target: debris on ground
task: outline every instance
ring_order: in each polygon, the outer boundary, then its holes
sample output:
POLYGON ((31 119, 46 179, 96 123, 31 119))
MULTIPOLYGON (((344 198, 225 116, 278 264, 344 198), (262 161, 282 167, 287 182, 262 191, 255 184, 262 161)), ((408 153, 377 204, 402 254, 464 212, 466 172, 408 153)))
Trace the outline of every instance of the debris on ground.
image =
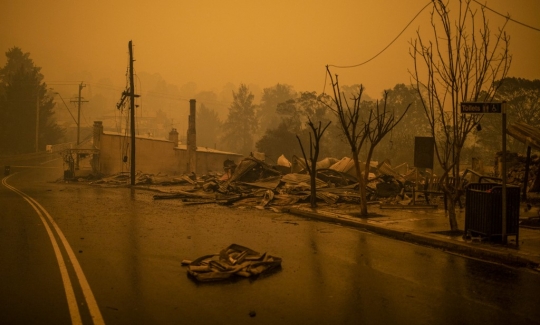
MULTIPOLYGON (((159 190, 159 186, 169 186, 167 192, 154 195, 154 200, 178 199, 187 204, 216 204, 242 206, 252 206, 262 209, 272 209, 278 206, 285 206, 308 202, 311 194, 310 176, 305 170, 305 161, 294 157, 291 164, 283 155, 278 158, 279 165, 273 166, 252 156, 245 158, 237 164, 229 160, 224 161, 223 172, 212 172, 198 177, 193 173, 172 176, 161 174, 151 174, 137 173, 136 178, 136 186, 148 186, 159 190)), ((317 190, 317 200, 333 205, 340 203, 360 204, 360 197, 352 159, 345 157, 340 160, 333 158, 325 158, 316 164, 321 167, 317 170, 316 186, 317 190)), ((407 180, 386 162, 378 166, 374 162, 369 171, 369 181, 367 185, 368 203, 377 203, 381 200, 392 202, 407 200, 407 196, 402 194, 407 180)), ((125 186, 129 180, 129 173, 125 172, 95 180, 91 180, 91 184, 97 184, 105 186, 125 186)))
MULTIPOLYGON (((507 162, 507 182, 514 185, 523 186, 526 177, 526 168, 527 156, 516 153, 507 152, 506 158, 507 162)), ((540 192, 540 179, 538 176, 540 172, 540 157, 536 154, 530 155, 529 169, 527 177, 528 186, 528 190, 532 192, 540 192)), ((496 156, 495 169, 500 175, 502 152, 498 152, 496 156)))
POLYGON ((532 217, 521 219, 520 218, 519 225, 521 227, 529 228, 534 229, 540 229, 540 216, 536 217, 532 217))
POLYGON ((281 267, 282 259, 279 257, 272 256, 266 253, 259 253, 247 247, 235 244, 231 245, 223 249, 219 254, 205 255, 192 261, 188 260, 181 261, 183 265, 188 267, 187 273, 193 279, 200 282, 210 282, 224 280, 235 276, 246 277, 251 277, 277 270, 281 267))
MULTIPOLYGON (((187 205, 204 204, 214 204, 255 207, 259 209, 268 209, 310 202, 311 188, 310 177, 305 168, 305 161, 294 156, 291 164, 283 154, 275 167, 251 155, 236 163, 230 160, 224 161, 222 172, 210 172, 205 175, 196 175, 192 173, 172 176, 160 174, 155 175, 139 173, 136 176, 136 185, 145 186, 163 192, 154 196, 154 200, 179 199, 187 205), (165 186, 162 191, 158 186, 165 186)), ((430 170, 419 170, 406 164, 401 164, 394 167, 386 160, 381 162, 372 162, 368 171, 368 181, 366 185, 367 197, 367 204, 379 204, 387 207, 426 206, 433 207, 443 202, 443 194, 438 182, 439 177, 430 170)), ((316 182, 317 192, 317 201, 332 205, 341 203, 360 204, 359 186, 353 160, 347 156, 340 159, 326 158, 318 162, 316 182)), ((129 179, 129 173, 122 173, 97 180, 91 180, 92 184, 119 186, 126 185, 129 179)), ((510 171, 510 180, 521 180, 523 172, 522 166, 516 163, 510 171)), ((532 167, 531 175, 537 173, 537 167, 532 167)), ((539 160, 533 156, 533 166, 539 160)), ((516 159, 522 163, 522 156, 516 159)))
MULTIPOLYGON (((191 173, 191 174, 182 175, 177 177, 173 177, 166 175, 159 174, 155 175, 153 174, 137 173, 135 179, 135 185, 160 185, 164 186, 171 185, 180 185, 185 184, 196 185, 197 183, 195 174, 191 173)), ((117 185, 126 185, 130 178, 129 172, 125 172, 110 176, 101 178, 97 180, 92 180, 89 184, 117 185)))

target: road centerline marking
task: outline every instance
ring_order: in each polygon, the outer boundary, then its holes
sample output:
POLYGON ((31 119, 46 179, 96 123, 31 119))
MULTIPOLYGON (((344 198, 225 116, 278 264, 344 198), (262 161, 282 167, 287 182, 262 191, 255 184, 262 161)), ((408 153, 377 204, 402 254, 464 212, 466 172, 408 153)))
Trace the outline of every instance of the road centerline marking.
POLYGON ((92 291, 81 267, 72 249, 63 233, 50 214, 34 199, 25 193, 7 183, 7 179, 14 174, 2 178, 2 183, 5 187, 18 194, 29 203, 39 216, 46 229, 52 244, 59 266, 67 298, 68 306, 73 324, 82 324, 80 314, 74 292, 64 260, 53 232, 49 225, 51 224, 62 244, 72 265, 82 290, 89 312, 94 324, 101 325, 105 324, 98 306, 92 291))

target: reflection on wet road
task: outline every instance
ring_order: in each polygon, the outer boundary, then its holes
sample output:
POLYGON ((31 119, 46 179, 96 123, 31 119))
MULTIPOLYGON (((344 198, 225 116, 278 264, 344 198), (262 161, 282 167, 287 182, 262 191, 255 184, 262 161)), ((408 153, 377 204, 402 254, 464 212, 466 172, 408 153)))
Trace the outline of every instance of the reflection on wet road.
POLYGON ((18 173, 9 181, 33 196, 53 216, 72 247, 90 284, 105 322, 112 324, 170 324, 177 323, 252 324, 460 324, 484 322, 518 324, 540 322, 540 313, 537 309, 540 278, 536 273, 481 262, 339 226, 251 208, 232 208, 213 205, 187 205, 175 200, 152 200, 153 192, 139 189, 98 187, 74 184, 29 182, 27 176, 18 173), (255 280, 245 279, 199 285, 187 277, 180 261, 218 252, 233 242, 283 258, 282 270, 255 280))
POLYGON ((68 269, 65 260, 69 260, 73 271, 72 277, 76 279, 84 297, 80 304, 88 306, 88 312, 94 324, 104 324, 101 313, 84 274, 76 257, 71 247, 67 241, 63 233, 47 210, 42 206, 32 197, 12 186, 7 182, 11 175, 2 179, 2 185, 17 194, 27 202, 35 211, 46 231, 53 249, 58 265, 66 296, 67 304, 72 324, 82 324, 81 315, 78 306, 79 304, 75 295, 68 269), (66 254, 67 259, 63 258, 66 254))

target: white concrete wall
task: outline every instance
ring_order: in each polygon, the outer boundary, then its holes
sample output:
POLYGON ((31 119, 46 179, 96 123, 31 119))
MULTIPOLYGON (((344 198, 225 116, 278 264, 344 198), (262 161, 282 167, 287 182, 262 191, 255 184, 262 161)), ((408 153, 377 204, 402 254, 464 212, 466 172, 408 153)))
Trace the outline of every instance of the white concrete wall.
MULTIPOLYGON (((188 172, 188 155, 186 146, 176 147, 174 142, 166 140, 136 137, 136 171, 151 174, 155 174, 180 175, 188 172)), ((129 144, 131 140, 129 136, 128 137, 118 134, 102 133, 100 140, 100 148, 99 160, 100 170, 102 174, 107 175, 130 171, 129 158, 131 150, 129 144), (128 162, 124 163, 122 159, 124 155, 128 156, 128 162)), ((223 173, 223 164, 226 159, 234 160, 237 165, 243 157, 238 154, 214 151, 209 152, 206 150, 197 150, 196 157, 196 175, 202 175, 211 171, 223 173)))
MULTIPOLYGON (((154 174, 160 173, 172 175, 180 174, 184 171, 180 169, 174 149, 175 144, 171 141, 142 138, 137 137, 135 144, 136 150, 135 163, 136 171, 145 173, 154 174)), ((130 170, 129 159, 131 150, 130 147, 131 138, 120 135, 106 134, 102 134, 100 148, 100 166, 102 174, 109 175, 130 170), (124 155, 128 157, 128 162, 125 164, 122 160, 124 155)))

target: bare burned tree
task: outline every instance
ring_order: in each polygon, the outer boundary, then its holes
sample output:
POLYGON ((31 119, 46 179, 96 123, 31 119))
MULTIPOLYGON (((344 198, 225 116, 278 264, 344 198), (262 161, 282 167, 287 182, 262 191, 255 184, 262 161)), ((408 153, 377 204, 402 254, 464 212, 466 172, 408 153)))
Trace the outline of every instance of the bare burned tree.
POLYGON ((431 15, 432 37, 423 39, 418 30, 416 39, 410 42, 410 51, 414 64, 414 69, 411 73, 415 88, 420 95, 425 112, 430 124, 432 135, 435 139, 435 150, 438 161, 443 170, 440 182, 443 191, 448 199, 449 222, 451 230, 458 230, 455 203, 461 194, 461 181, 459 177, 460 155, 467 137, 480 121, 482 115, 467 115, 459 113, 460 103, 465 101, 478 102, 490 102, 501 83, 494 82, 504 78, 507 74, 511 61, 511 57, 508 52, 509 38, 504 31, 506 23, 496 33, 492 34, 483 6, 478 17, 478 12, 470 7, 472 0, 460 0, 454 4, 457 8, 455 22, 451 19, 448 3, 441 0, 434 0, 431 15))
POLYGON ((332 123, 329 121, 323 129, 320 120, 317 128, 308 116, 307 125, 310 127, 311 131, 309 135, 309 160, 307 159, 305 151, 301 141, 298 135, 295 135, 300 145, 304 160, 306 161, 306 168, 310 176, 311 193, 310 200, 310 204, 311 208, 315 208, 317 206, 316 199, 316 181, 317 171, 316 166, 320 150, 320 141, 324 133, 328 127, 332 123))
POLYGON ((334 96, 332 100, 335 107, 328 106, 337 116, 342 130, 350 147, 359 184, 360 204, 360 214, 364 216, 368 215, 367 205, 366 181, 362 174, 359 156, 360 150, 368 135, 366 132, 365 123, 360 119, 361 115, 361 99, 363 92, 363 86, 359 87, 358 93, 353 96, 350 103, 340 89, 337 74, 335 77, 335 81, 327 65, 326 67, 332 86, 334 96))
POLYGON ((367 137, 370 143, 365 164, 364 182, 367 184, 368 181, 370 164, 373 153, 376 147, 380 142, 402 119, 412 104, 409 104, 398 119, 396 120, 394 112, 389 112, 387 108, 387 101, 388 93, 386 90, 383 95, 384 99, 384 103, 381 109, 378 100, 377 102, 375 111, 371 110, 369 116, 368 120, 364 127, 365 128, 364 133, 367 137))

